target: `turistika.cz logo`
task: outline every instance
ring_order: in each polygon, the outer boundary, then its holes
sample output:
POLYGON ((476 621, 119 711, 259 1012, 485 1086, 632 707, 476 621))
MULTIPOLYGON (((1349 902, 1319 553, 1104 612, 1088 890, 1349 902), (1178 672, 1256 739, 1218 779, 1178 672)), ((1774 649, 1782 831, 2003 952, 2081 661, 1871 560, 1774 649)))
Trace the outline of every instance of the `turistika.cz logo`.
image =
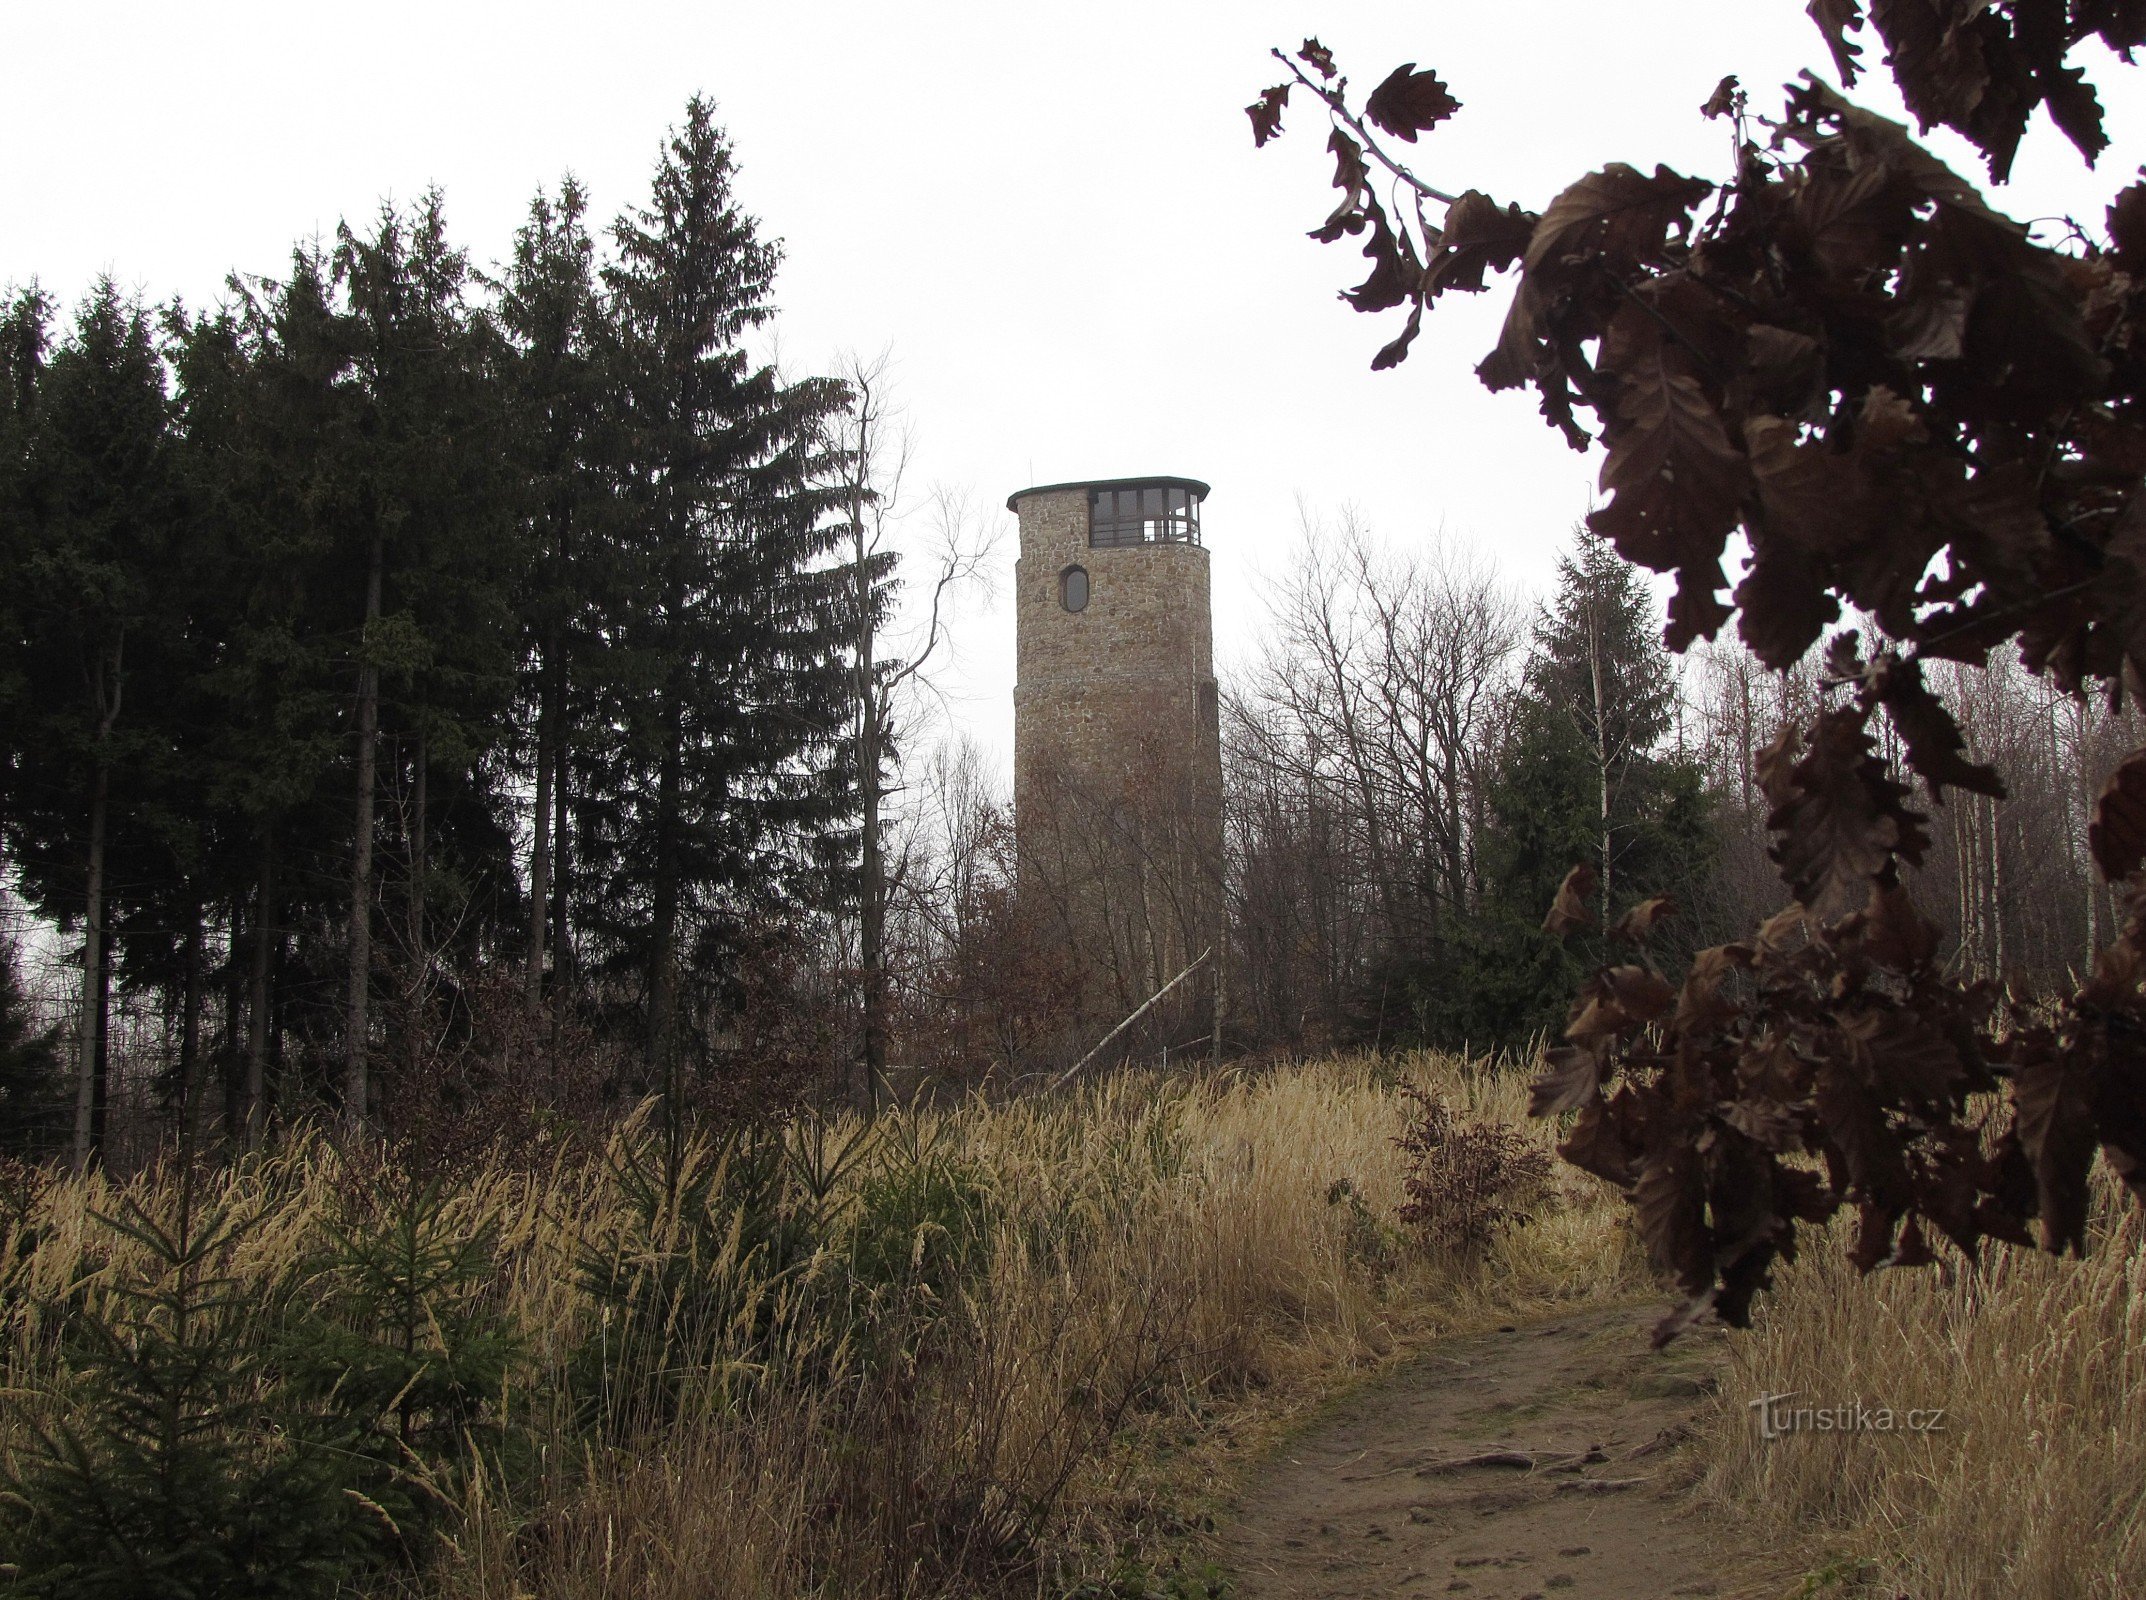
POLYGON ((1747 1404, 1756 1415, 1761 1439, 1771 1441, 1796 1433, 1931 1433, 1945 1431, 1946 1407, 1898 1410, 1885 1406, 1874 1406, 1861 1399, 1826 1406, 1789 1404, 1800 1394, 1799 1390, 1761 1396, 1747 1404))

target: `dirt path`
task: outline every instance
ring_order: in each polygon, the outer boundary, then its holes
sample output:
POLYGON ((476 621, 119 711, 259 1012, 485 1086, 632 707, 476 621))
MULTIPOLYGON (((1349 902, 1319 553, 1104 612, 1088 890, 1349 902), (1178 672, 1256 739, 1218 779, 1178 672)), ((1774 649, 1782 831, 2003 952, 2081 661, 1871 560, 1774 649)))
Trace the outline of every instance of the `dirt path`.
POLYGON ((1694 1331, 1664 1355, 1646 1348, 1652 1310, 1594 1313, 1441 1344, 1409 1367, 1344 1401, 1282 1450, 1220 1537, 1224 1562, 1242 1600, 1347 1600, 1465 1594, 1472 1600, 1647 1600, 1677 1596, 1739 1596, 1758 1592, 1731 1530, 1690 1516, 1674 1497, 1678 1444, 1718 1361, 1718 1336, 1694 1331))

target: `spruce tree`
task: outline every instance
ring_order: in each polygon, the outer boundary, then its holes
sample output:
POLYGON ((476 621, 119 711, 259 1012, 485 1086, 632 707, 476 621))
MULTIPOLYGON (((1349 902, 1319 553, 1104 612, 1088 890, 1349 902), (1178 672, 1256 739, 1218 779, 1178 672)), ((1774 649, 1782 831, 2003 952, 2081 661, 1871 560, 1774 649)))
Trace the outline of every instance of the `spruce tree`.
MULTIPOLYGON (((1650 599, 1635 570, 1584 525, 1576 533, 1576 547, 1560 560, 1558 594, 1539 616, 1523 687, 1534 708, 1569 726, 1589 768, 1595 801, 1595 837, 1592 861, 1598 875, 1605 927, 1611 905, 1623 897, 1617 879, 1620 862, 1641 849, 1653 817, 1647 793, 1659 746, 1670 728, 1676 692, 1650 599)), ((1552 737, 1548 729, 1535 728, 1537 737, 1552 737)))
POLYGON ((1540 926, 1559 886, 1574 864, 1590 864, 1601 881, 1602 929, 1635 902, 1665 891, 1691 907, 1712 870, 1714 836, 1699 767, 1664 746, 1673 721, 1676 690, 1651 595, 1605 543, 1582 530, 1575 548, 1560 563, 1558 588, 1538 620, 1518 699, 1488 784, 1480 856, 1485 883, 1480 905, 1449 945, 1403 979, 1418 1033, 1438 1045, 1515 1046, 1562 1028, 1567 1002, 1581 974, 1606 953, 1604 933, 1576 940, 1553 939, 1540 926))
POLYGON ((792 910, 818 869, 810 844, 855 806, 850 787, 837 776, 847 709, 849 576, 833 559, 841 535, 820 442, 844 392, 823 378, 791 382, 747 351, 746 338, 772 316, 771 289, 780 254, 736 203, 732 153, 707 101, 695 98, 659 161, 648 206, 621 218, 613 230, 619 260, 604 273, 613 311, 612 375, 622 412, 621 524, 614 544, 631 607, 608 623, 608 805, 591 813, 599 834, 582 857, 587 904, 616 964, 639 975, 643 988, 642 1057, 648 1083, 675 1105, 686 1023, 720 988, 736 933, 749 918, 792 910))
POLYGON ((18 795, 18 771, 28 727, 26 614, 22 604, 29 578, 27 562, 31 549, 29 470, 37 391, 50 346, 51 299, 35 286, 8 292, 0 314, 0 867, 4 867, 9 814, 18 795))
POLYGON ((70 1387, 61 1395, 8 1394, 18 1447, 0 1469, 0 1593, 31 1600, 325 1600, 347 1588, 386 1542, 379 1512, 350 1491, 358 1475, 336 1436, 335 1421, 293 1406, 264 1333, 283 1316, 281 1286, 241 1281, 235 1261, 260 1217, 223 1196, 204 1197, 190 1163, 165 1204, 125 1197, 117 1213, 95 1219, 130 1243, 105 1284, 35 1308, 57 1329, 70 1387))
POLYGON ((519 599, 522 703, 533 795, 525 992, 532 1010, 542 1002, 547 969, 556 990, 571 968, 568 918, 571 727, 586 696, 586 669, 596 650, 590 620, 602 613, 599 529, 607 504, 606 448, 616 434, 607 428, 602 355, 606 333, 586 215, 586 195, 570 176, 554 198, 540 192, 532 202, 499 291, 498 316, 510 346, 503 377, 526 585, 519 599))
POLYGON ((39 382, 11 531, 18 627, 13 646, 18 703, 13 801, 4 819, 27 897, 38 912, 83 932, 83 975, 78 1019, 74 1160, 86 1167, 101 1140, 104 1093, 100 1050, 110 980, 108 854, 144 799, 148 769, 168 751, 168 730, 157 725, 175 619, 169 606, 172 532, 168 477, 169 416, 164 371, 145 310, 106 278, 93 289, 39 382))
POLYGON ((435 889, 466 890, 473 875, 490 875, 490 906, 513 894, 503 808, 486 759, 504 724, 513 684, 512 597, 520 581, 500 473, 498 417, 488 390, 487 331, 467 302, 467 258, 448 241, 440 195, 432 192, 408 217, 386 207, 368 234, 341 228, 334 260, 354 332, 352 374, 357 440, 350 454, 356 512, 346 553, 351 620, 357 621, 347 991, 341 1107, 345 1132, 360 1132, 372 1122, 371 1001, 381 778, 392 765, 402 858, 403 913, 393 931, 400 959, 402 1018, 407 1024, 429 983, 432 961, 429 907, 435 889), (459 875, 434 871, 437 845, 460 845, 459 875), (452 819, 450 838, 435 839, 436 824, 452 819))
POLYGON ((0 1155, 37 1160, 65 1150, 71 1123, 70 1096, 56 1028, 37 1029, 19 978, 14 946, 0 943, 0 1155))
POLYGON ((232 284, 234 307, 186 328, 175 359, 184 432, 176 462, 183 498, 200 526, 195 540, 206 590, 216 597, 218 647, 200 685, 209 727, 203 798, 219 820, 218 895, 230 909, 233 1021, 227 1108, 233 1135, 257 1145, 266 1132, 280 971, 291 925, 331 925, 347 902, 337 899, 332 865, 346 849, 340 808, 330 806, 329 779, 346 757, 348 631, 335 558, 348 543, 356 505, 351 464, 357 415, 349 380, 355 332, 333 297, 330 262, 317 246, 296 248, 282 280, 232 284))

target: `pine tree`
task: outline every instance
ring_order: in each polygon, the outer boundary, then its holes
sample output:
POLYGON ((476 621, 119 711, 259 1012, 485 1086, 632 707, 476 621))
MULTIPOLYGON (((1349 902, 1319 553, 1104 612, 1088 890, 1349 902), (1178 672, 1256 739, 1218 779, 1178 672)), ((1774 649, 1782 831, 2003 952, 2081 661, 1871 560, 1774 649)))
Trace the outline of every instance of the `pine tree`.
POLYGON ((847 574, 830 560, 841 538, 819 444, 843 391, 820 378, 791 383, 747 353, 745 338, 773 315, 769 296, 780 252, 736 205, 731 152, 707 101, 695 98, 658 164, 649 204, 614 227, 619 260, 605 271, 616 331, 611 370, 622 408, 622 521, 616 547, 632 609, 605 622, 612 641, 603 722, 617 733, 604 758, 611 803, 590 813, 599 835, 583 848, 583 883, 593 920, 618 966, 637 971, 643 984, 642 1055, 648 1083, 675 1105, 687 999, 704 1002, 721 982, 731 941, 746 918, 790 908, 818 868, 808 844, 855 804, 837 768, 847 708, 847 574))

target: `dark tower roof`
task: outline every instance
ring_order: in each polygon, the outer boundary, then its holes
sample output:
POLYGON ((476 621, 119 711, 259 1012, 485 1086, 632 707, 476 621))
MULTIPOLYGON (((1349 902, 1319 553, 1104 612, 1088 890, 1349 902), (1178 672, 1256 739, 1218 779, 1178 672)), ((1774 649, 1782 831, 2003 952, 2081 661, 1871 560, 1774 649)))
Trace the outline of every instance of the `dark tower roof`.
POLYGON ((1084 480, 1032 486, 1011 494, 1006 503, 1008 510, 1018 512, 1017 502, 1026 495, 1077 489, 1089 490, 1158 487, 1171 487, 1188 490, 1195 501, 1204 501, 1210 491, 1210 485, 1200 481, 1176 476, 1147 476, 1094 480, 1084 480))

